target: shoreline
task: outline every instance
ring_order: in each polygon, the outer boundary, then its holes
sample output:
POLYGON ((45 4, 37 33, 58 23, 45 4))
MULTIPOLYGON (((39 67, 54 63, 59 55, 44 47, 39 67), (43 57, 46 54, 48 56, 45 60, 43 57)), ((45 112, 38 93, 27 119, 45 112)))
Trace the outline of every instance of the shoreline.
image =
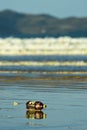
POLYGON ((0 76, 0 82, 2 79, 9 80, 15 80, 22 81, 20 80, 24 81, 28 80, 31 81, 35 80, 36 81, 41 81, 45 80, 46 81, 50 80, 51 82, 51 80, 55 81, 59 81, 66 80, 64 81, 69 80, 82 81, 87 81, 87 74, 86 76, 82 75, 84 76, 80 75, 64 75, 52 77, 53 76, 42 77, 38 76, 40 77, 29 77, 21 75, 20 76, 18 75, 13 76, 11 75, 7 76, 3 75, 5 76, 1 75, 0 76))

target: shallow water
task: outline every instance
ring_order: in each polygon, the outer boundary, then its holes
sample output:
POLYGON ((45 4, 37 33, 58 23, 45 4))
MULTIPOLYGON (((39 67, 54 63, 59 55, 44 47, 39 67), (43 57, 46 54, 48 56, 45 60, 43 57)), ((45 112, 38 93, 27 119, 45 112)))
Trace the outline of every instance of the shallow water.
POLYGON ((22 56, 14 55, 10 56, 2 55, 4 56, 0 56, 0 76, 5 76, 9 77, 9 76, 13 77, 20 76, 32 78, 51 78, 63 76, 86 76, 87 78, 87 56, 85 55, 20 55, 22 56))
POLYGON ((86 112, 87 108, 87 81, 85 80, 58 80, 37 80, 31 79, 33 80, 25 79, 16 79, 18 78, 12 79, 11 79, 4 78, 0 79, 0 129, 5 130, 19 130, 17 129, 26 130, 30 129, 33 130, 37 129, 54 130, 86 130, 87 128, 87 116, 86 112), (29 100, 40 100, 46 104, 47 104, 47 108, 43 110, 42 114, 42 116, 44 112, 45 118, 43 119, 35 119, 38 118, 35 114, 36 113, 28 113, 26 110, 25 103, 29 100), (14 101, 21 103, 17 106, 13 106, 14 101))

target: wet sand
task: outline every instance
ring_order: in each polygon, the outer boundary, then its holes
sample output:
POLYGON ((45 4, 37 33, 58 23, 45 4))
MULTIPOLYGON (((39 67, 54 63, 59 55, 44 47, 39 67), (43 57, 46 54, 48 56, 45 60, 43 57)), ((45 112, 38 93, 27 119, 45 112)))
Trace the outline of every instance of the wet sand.
POLYGON ((33 130, 37 128, 37 129, 56 130, 72 130, 86 130, 87 128, 87 117, 86 113, 87 103, 87 77, 77 77, 79 78, 71 77, 65 77, 54 79, 48 79, 50 78, 45 79, 41 79, 37 78, 38 79, 32 78, 34 79, 23 77, 0 77, 0 129, 5 130, 18 130, 16 129, 26 130, 30 129, 33 130), (27 112, 25 105, 25 103, 29 100, 39 100, 47 104, 47 108, 45 109, 40 113, 31 113, 27 112), (14 101, 18 102, 20 104, 16 106, 13 105, 14 101), (46 118, 42 118, 44 113, 45 117, 46 118))

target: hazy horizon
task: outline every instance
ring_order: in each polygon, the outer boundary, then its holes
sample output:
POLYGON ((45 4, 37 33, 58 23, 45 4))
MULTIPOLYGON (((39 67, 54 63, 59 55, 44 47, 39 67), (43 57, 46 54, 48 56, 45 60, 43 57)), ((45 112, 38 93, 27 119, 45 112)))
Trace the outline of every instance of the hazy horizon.
POLYGON ((48 0, 43 0, 45 1, 40 0, 24 1, 18 0, 12 1, 14 0, 4 0, 0 2, 0 11, 7 10, 12 10, 20 13, 31 14, 46 14, 56 17, 60 18, 73 17, 86 17, 87 15, 87 9, 86 4, 87 6, 87 0, 72 0, 74 1, 70 0, 50 0, 52 1, 48 0))

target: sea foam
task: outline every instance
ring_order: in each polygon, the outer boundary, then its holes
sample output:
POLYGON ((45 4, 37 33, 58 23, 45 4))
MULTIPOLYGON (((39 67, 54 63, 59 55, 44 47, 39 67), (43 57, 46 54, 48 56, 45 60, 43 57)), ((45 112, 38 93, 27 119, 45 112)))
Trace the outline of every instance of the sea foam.
POLYGON ((7 37, 9 38, 0 38, 0 55, 86 55, 87 53, 87 38, 75 38, 67 37, 51 38, 27 38, 23 39, 19 38, 7 37))

